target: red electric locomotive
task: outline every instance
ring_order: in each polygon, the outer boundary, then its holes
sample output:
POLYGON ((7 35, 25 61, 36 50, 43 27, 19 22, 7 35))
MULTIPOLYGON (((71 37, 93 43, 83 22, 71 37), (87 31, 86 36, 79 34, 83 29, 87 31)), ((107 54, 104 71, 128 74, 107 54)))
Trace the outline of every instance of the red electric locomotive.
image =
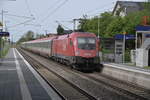
POLYGON ((87 70, 91 69, 95 69, 99 63, 99 41, 96 36, 95 34, 91 33, 77 32, 76 32, 66 35, 59 36, 53 40, 52 51, 52 57, 58 61, 64 63, 64 62, 70 65, 74 68, 87 70))

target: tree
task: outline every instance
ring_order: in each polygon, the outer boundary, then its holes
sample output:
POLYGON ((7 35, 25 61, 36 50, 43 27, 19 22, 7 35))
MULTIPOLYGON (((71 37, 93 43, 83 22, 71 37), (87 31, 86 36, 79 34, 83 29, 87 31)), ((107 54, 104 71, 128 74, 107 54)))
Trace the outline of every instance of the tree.
POLYGON ((113 19, 113 17, 111 13, 112 12, 105 12, 101 14, 100 17, 96 16, 95 17, 91 19, 83 18, 84 19, 79 22, 80 23, 78 27, 80 27, 81 30, 87 32, 92 32, 96 34, 98 34, 98 20, 100 24, 99 23, 100 36, 104 36, 106 32, 105 32, 107 27, 113 19))
POLYGON ((115 18, 112 14, 111 12, 105 12, 100 15, 100 20, 99 18, 100 22, 100 28, 99 26, 100 32, 100 36, 105 37, 109 36, 106 34, 110 34, 112 33, 107 33, 106 31, 109 25, 115 18))
POLYGON ((57 30, 57 34, 60 35, 64 34, 64 30, 62 26, 60 25, 58 25, 57 30))
POLYGON ((144 9, 146 10, 150 10, 150 2, 145 2, 143 5, 144 9))
POLYGON ((25 36, 25 37, 29 42, 29 40, 33 40, 34 38, 34 32, 30 31, 28 31, 25 36))
POLYGON ((105 33, 105 37, 112 37, 116 34, 119 34, 124 32, 124 25, 125 27, 124 21, 122 17, 116 16, 113 21, 110 22, 106 29, 105 33))
POLYGON ((34 32, 33 31, 29 31, 17 41, 17 44, 21 44, 20 43, 32 40, 34 40, 34 32))
POLYGON ((99 23, 100 36, 103 37, 111 37, 115 35, 116 34, 120 34, 124 32, 130 33, 131 34, 135 34, 135 28, 137 25, 141 25, 142 24, 142 20, 143 16, 150 16, 150 13, 148 9, 143 9, 145 10, 134 12, 135 13, 130 13, 130 14, 124 17, 116 16, 114 16, 110 13, 112 12, 105 12, 101 14, 99 18, 95 16, 94 18, 83 20, 81 21, 79 27, 84 31, 88 32, 92 32, 96 34, 98 33, 98 20, 100 24, 99 23))

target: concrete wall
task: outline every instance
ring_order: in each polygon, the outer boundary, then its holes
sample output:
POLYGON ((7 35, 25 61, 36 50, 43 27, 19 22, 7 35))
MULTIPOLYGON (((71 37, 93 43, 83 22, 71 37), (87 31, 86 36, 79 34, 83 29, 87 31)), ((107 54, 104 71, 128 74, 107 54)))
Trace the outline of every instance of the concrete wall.
POLYGON ((121 80, 133 83, 146 88, 149 89, 150 89, 150 73, 141 71, 137 71, 132 69, 117 67, 114 65, 104 64, 104 68, 102 72, 102 73, 118 79, 121 80))
POLYGON ((147 66, 148 66, 148 50, 142 49, 136 49, 136 66, 142 67, 147 66))
POLYGON ((135 64, 136 62, 136 50, 132 50, 130 51, 131 59, 131 63, 135 64))

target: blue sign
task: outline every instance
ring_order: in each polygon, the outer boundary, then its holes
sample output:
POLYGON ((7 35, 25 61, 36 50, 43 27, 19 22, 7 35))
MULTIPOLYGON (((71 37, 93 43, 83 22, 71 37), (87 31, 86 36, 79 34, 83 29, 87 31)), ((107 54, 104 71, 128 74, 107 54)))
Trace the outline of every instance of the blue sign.
POLYGON ((150 31, 150 26, 145 26, 140 25, 136 26, 136 31, 150 31))
MULTIPOLYGON (((126 40, 131 40, 135 39, 135 35, 131 34, 126 34, 125 37, 126 40)), ((115 39, 123 39, 124 37, 124 35, 122 34, 117 34, 116 36, 115 34, 115 39)))
POLYGON ((9 32, 0 32, 0 36, 9 36, 9 32))

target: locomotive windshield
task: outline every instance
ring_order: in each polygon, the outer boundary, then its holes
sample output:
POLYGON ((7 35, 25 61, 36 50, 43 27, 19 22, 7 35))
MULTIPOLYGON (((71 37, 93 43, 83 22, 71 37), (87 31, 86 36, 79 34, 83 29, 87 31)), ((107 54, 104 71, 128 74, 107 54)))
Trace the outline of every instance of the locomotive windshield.
POLYGON ((96 39, 93 37, 79 37, 77 38, 78 44, 78 48, 86 50, 92 50, 96 49, 96 39))

